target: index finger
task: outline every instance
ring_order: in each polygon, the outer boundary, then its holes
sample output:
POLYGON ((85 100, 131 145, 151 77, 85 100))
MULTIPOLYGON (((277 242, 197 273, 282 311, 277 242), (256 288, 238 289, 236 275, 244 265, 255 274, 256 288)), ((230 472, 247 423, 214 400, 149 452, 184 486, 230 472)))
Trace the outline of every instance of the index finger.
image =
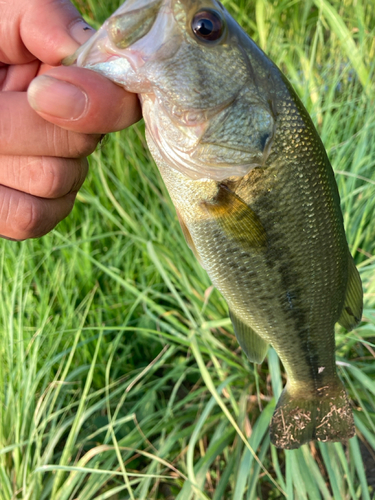
POLYGON ((55 66, 59 64, 63 58, 72 53, 86 40, 93 34, 93 30, 85 22, 77 10, 69 0, 51 0, 47 2, 43 0, 14 0, 10 2, 0 2, 0 16, 2 29, 0 36, 0 61, 7 64, 23 64, 38 59, 50 65, 55 66))

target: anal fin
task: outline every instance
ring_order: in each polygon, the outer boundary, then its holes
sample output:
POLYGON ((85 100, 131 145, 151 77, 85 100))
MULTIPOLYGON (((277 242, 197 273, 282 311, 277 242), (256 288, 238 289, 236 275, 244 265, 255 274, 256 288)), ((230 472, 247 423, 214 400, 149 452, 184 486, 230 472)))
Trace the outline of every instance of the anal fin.
POLYGON ((348 276, 348 280, 344 305, 341 315, 338 321, 340 325, 347 329, 349 331, 359 324, 361 320, 363 308, 363 293, 361 280, 353 259, 349 253, 348 276))
POLYGON ((264 340, 250 327, 243 322, 230 310, 229 313, 237 339, 241 347, 244 351, 250 361, 258 364, 262 363, 267 353, 268 347, 268 343, 264 340))

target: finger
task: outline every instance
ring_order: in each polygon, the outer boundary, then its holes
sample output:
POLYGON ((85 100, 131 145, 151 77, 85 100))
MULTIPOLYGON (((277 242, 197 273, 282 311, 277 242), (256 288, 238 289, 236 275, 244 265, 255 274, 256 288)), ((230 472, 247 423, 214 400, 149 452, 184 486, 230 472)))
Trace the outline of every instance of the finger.
POLYGON ((32 80, 37 74, 40 66, 39 62, 35 60, 31 62, 20 65, 12 65, 8 67, 5 76, 1 82, 0 80, 0 91, 15 91, 19 92, 26 91, 29 85, 32 80))
POLYGON ((53 68, 43 75, 33 80, 28 90, 28 96, 30 104, 43 118, 69 130, 87 133, 106 133, 123 129, 141 119, 141 111, 139 102, 136 94, 129 93, 103 76, 92 71, 80 68, 68 67, 53 68))
POLYGON ((0 62, 0 88, 1 88, 6 79, 8 70, 8 66, 0 62))
POLYGON ((15 2, 0 2, 0 16, 1 22, 0 43, 0 61, 9 64, 21 64, 29 62, 36 58, 51 65, 56 66, 66 56, 71 54, 86 40, 95 32, 84 21, 79 13, 69 0, 22 0, 15 2))
POLYGON ((18 92, 0 93, 0 150, 2 155, 31 156, 49 156, 71 158, 78 158, 87 156, 93 152, 101 135, 94 136, 65 130, 44 120, 28 105, 26 93, 18 92))
POLYGON ((21 240, 38 237, 42 236, 50 231, 62 220, 69 214, 73 207, 76 194, 72 193, 58 199, 48 200, 17 191, 4 186, 0 186, 0 235, 15 240, 21 240))
POLYGON ((76 159, 46 157, 22 156, 0 156, 0 185, 15 189, 19 191, 43 198, 49 198, 53 199, 62 197, 67 194, 77 192, 82 185, 86 177, 88 169, 88 163, 86 158, 76 159))

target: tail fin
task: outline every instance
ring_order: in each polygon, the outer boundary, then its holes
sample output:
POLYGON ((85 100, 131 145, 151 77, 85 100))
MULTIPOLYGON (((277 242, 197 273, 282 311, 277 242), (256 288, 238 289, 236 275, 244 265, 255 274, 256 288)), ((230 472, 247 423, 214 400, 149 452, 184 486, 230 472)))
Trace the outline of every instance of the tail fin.
POLYGON ((292 395, 287 385, 282 392, 273 416, 270 427, 271 441, 277 448, 291 449, 298 448, 303 444, 311 440, 328 441, 344 441, 352 437, 355 432, 353 416, 347 395, 340 381, 338 379, 333 390, 328 385, 311 394, 301 392, 292 395))

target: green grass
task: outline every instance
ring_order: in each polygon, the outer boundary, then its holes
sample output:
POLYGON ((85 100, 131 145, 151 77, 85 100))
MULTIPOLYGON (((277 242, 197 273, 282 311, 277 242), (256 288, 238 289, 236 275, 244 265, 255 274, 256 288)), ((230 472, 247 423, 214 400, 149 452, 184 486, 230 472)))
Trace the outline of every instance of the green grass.
MULTIPOLYGON (((145 144, 142 124, 124 132, 112 134, 91 157, 91 170, 72 215, 43 239, 18 243, 1 241, 0 266, 1 321, 0 340, 0 500, 199 499, 365 499, 374 498, 374 481, 364 467, 374 468, 375 430, 375 219, 375 127, 374 100, 375 12, 372 2, 361 0, 267 1, 227 0, 225 4, 254 39, 283 70, 297 90, 315 122, 332 161, 340 192, 348 241, 364 282, 365 307, 362 325, 349 334, 337 328, 337 355, 339 370, 353 401, 357 434, 347 445, 313 443, 293 451, 278 451, 269 443, 268 424, 285 378, 274 350, 260 367, 249 364, 235 340, 224 301, 187 248, 173 208, 145 144)), ((116 2, 77 1, 89 21, 100 23, 116 8, 116 2)))

